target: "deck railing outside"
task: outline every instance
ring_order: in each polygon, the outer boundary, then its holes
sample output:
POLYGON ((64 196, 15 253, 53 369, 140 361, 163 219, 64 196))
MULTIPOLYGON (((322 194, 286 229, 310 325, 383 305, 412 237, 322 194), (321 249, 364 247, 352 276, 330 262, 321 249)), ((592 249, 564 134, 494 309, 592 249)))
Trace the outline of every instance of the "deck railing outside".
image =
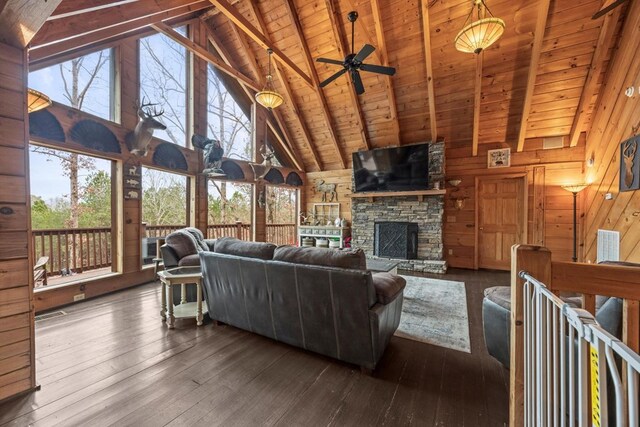
MULTIPOLYGON (((111 266, 112 246, 111 228, 99 228, 53 229, 33 230, 33 247, 35 260, 45 256, 49 258, 47 265, 47 276, 55 276, 73 273, 77 274, 111 266)), ((233 224, 210 224, 207 228, 207 237, 211 239, 228 236, 248 241, 252 239, 252 224, 242 223, 233 224)), ((266 241, 280 245, 296 243, 296 224, 267 224, 266 229, 266 241)), ((145 233, 145 238, 161 238, 185 226, 181 225, 147 225, 145 233)))

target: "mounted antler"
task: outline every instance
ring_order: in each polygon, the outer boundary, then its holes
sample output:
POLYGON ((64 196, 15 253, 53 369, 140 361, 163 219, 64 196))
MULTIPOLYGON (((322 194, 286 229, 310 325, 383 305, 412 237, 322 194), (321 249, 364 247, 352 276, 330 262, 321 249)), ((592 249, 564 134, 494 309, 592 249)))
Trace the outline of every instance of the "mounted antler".
POLYGON ((144 97, 141 104, 138 100, 135 105, 137 110, 137 114, 140 119, 135 129, 132 134, 128 135, 128 145, 131 153, 137 156, 144 157, 147 152, 147 148, 153 136, 153 129, 165 130, 166 126, 154 118, 164 115, 164 109, 158 111, 155 106, 158 104, 147 102, 144 97), (149 108, 153 106, 153 111, 149 108))
POLYGON ((635 156, 638 147, 638 143, 636 139, 625 142, 623 149, 623 160, 625 168, 625 184, 628 189, 633 185, 634 177, 634 173, 633 169, 635 156))

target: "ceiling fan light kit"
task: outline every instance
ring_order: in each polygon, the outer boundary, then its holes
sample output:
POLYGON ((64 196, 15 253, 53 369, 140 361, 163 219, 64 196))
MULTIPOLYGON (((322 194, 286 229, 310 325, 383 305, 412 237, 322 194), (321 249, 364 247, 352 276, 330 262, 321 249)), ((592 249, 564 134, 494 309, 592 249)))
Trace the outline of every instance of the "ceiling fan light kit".
POLYGON ((465 53, 474 53, 478 54, 493 44, 504 34, 505 22, 501 19, 493 16, 483 0, 473 0, 474 4, 468 16, 462 29, 456 36, 454 40, 455 46, 457 50, 465 53), (477 19, 472 22, 472 14, 477 9, 477 19))
POLYGON ((273 88, 272 76, 271 71, 271 56, 273 52, 270 48, 267 51, 269 60, 268 63, 268 73, 266 77, 266 83, 264 88, 255 95, 256 101, 261 105, 270 110, 279 106, 284 102, 284 98, 273 88))
POLYGON ((391 76, 395 74, 396 68, 378 65, 364 64, 363 61, 376 50, 374 47, 366 43, 357 54, 354 51, 355 22, 358 17, 357 12, 353 11, 347 15, 347 19, 352 23, 352 40, 351 49, 352 53, 348 54, 343 60, 338 60, 323 58, 318 58, 316 62, 326 63, 334 65, 341 65, 343 69, 335 73, 324 81, 320 83, 319 87, 324 87, 335 80, 339 77, 348 72, 350 76, 357 94, 361 96, 365 91, 359 72, 360 70, 374 73, 387 75, 391 76))

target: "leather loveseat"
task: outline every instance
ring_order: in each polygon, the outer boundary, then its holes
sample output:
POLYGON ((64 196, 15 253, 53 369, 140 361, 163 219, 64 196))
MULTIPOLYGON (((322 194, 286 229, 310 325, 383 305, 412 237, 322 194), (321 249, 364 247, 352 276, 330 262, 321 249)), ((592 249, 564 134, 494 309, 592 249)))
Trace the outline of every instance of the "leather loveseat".
POLYGON ((213 252, 201 251, 199 255, 203 272, 203 286, 210 317, 215 320, 295 346, 358 365, 367 370, 374 370, 400 321, 405 281, 402 277, 386 273, 373 274, 366 270, 366 260, 363 251, 342 251, 318 248, 280 247, 266 243, 246 242, 231 238, 221 238, 216 241, 213 252))

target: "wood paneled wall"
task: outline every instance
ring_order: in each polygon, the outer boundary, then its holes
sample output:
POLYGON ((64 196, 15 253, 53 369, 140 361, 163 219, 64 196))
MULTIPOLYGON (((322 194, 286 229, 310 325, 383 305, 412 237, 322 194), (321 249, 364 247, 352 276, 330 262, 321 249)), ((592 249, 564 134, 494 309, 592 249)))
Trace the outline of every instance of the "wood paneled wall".
POLYGON ((28 128, 26 98, 27 77, 26 52, 0 42, 0 128, 0 400, 31 389, 35 387, 33 307, 33 280, 30 231, 30 205, 28 171, 28 147, 27 140, 28 128))
POLYGON ((352 169, 345 169, 343 170, 337 170, 321 172, 313 172, 307 173, 307 185, 304 190, 305 194, 304 199, 306 203, 306 212, 313 212, 313 203, 322 203, 322 193, 315 192, 315 185, 319 180, 323 180, 329 184, 336 184, 336 189, 338 197, 338 203, 340 203, 340 214, 341 218, 346 218, 351 225, 351 199, 347 196, 352 193, 352 169))
POLYGON ((620 232, 620 260, 640 262, 640 191, 619 192, 620 143, 637 133, 640 125, 640 97, 637 93, 632 97, 628 97, 623 93, 627 87, 633 86, 637 91, 640 86, 640 57, 637 52, 640 35, 640 2, 635 1, 631 4, 617 49, 612 60, 612 65, 605 80, 600 101, 593 119, 592 130, 587 138, 586 159, 594 159, 594 166, 587 169, 586 179, 593 184, 584 192, 585 204, 584 261, 596 262, 597 251, 596 238, 598 229, 616 230, 620 232), (605 200, 605 193, 612 193, 613 200, 605 200))

